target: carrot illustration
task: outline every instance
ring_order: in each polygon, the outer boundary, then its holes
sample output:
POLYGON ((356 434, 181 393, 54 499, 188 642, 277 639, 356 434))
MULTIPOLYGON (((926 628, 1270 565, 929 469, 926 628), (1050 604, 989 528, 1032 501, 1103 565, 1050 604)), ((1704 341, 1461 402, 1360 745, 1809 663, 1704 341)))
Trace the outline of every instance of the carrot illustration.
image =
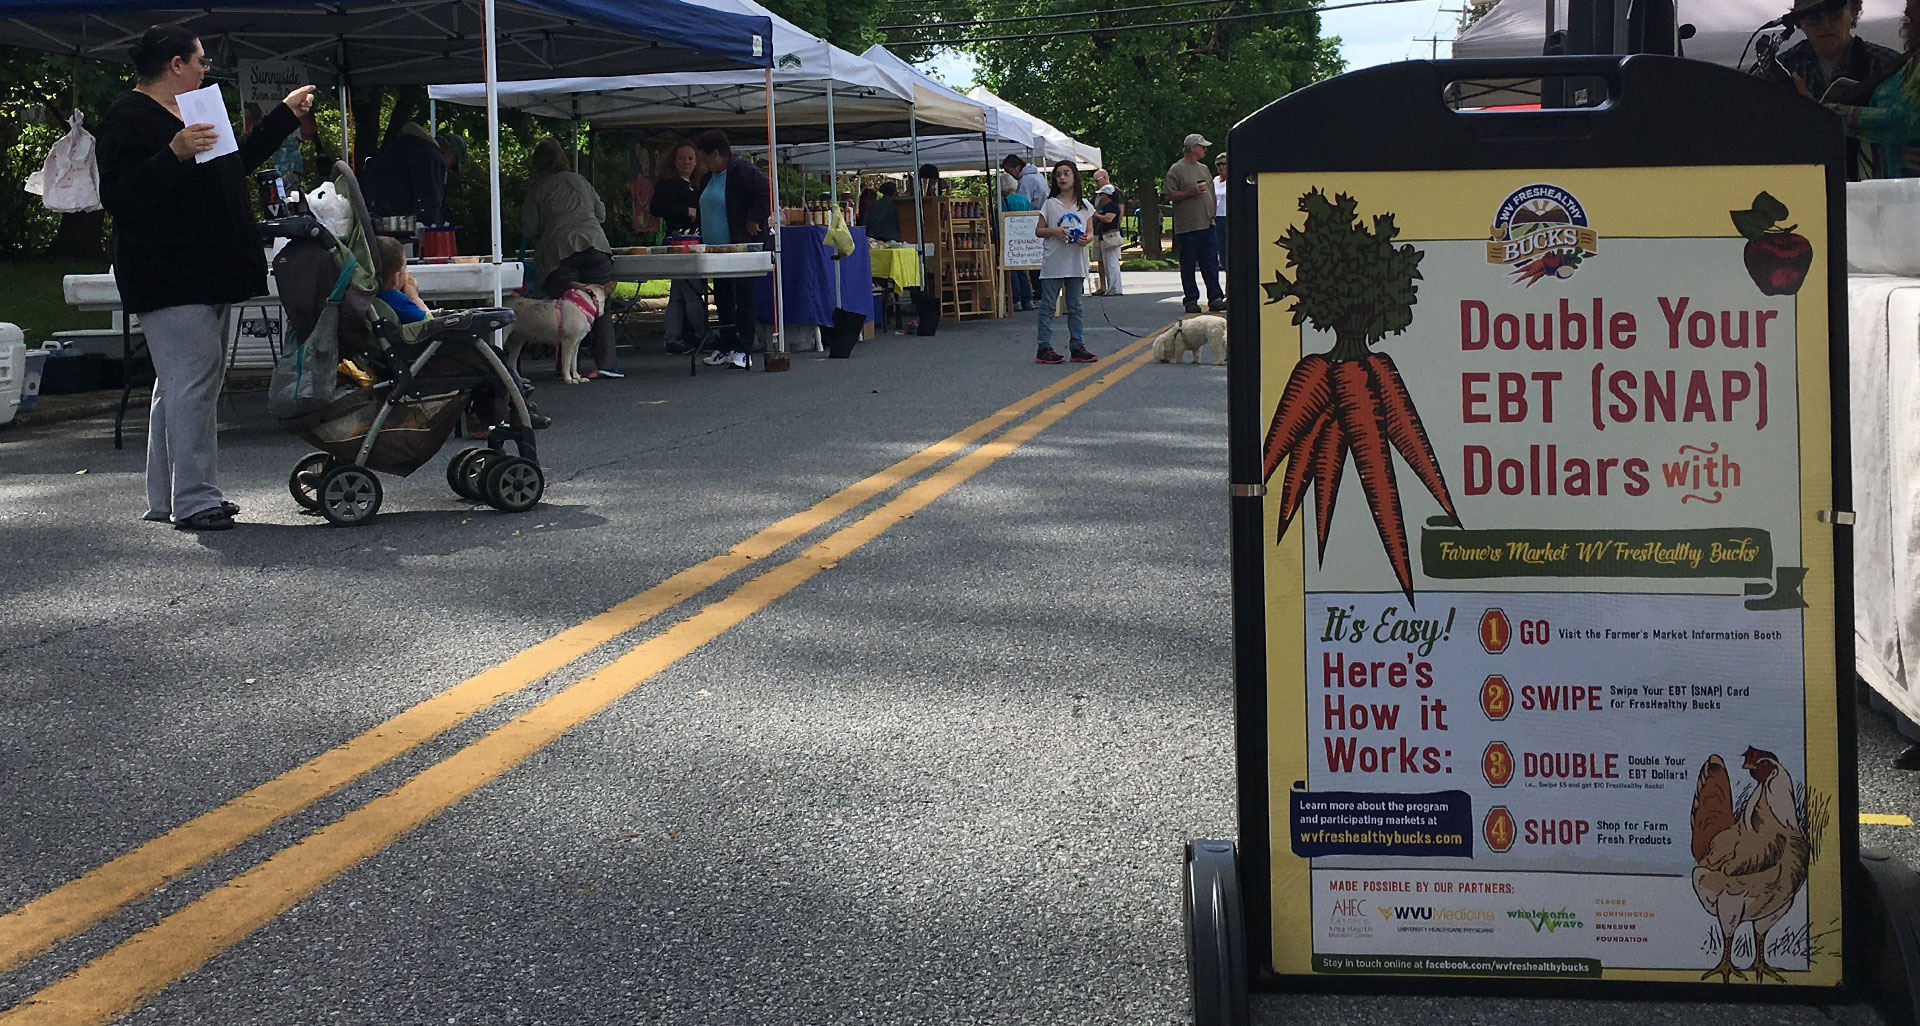
POLYGON ((1363 358, 1336 365, 1334 372, 1335 408, 1341 429, 1349 443, 1357 475, 1377 529, 1401 587, 1411 597, 1410 559, 1404 537, 1404 522, 1391 455, 1391 449, 1377 395, 1378 383, 1369 359, 1363 358))
POLYGON ((1389 439, 1447 514, 1459 525, 1459 520, 1430 441, 1394 362, 1387 353, 1375 353, 1370 358, 1383 384, 1378 393, 1385 410, 1386 429, 1389 439))
POLYGON ((1311 354, 1297 362, 1284 389, 1279 411, 1265 439, 1264 476, 1270 478, 1284 456, 1298 447, 1308 439, 1308 431, 1326 407, 1332 391, 1328 375, 1332 363, 1325 355, 1311 354))
POLYGON ((1315 483, 1316 513, 1317 559, 1323 563, 1333 514, 1349 448, 1348 444, 1337 428, 1337 423, 1330 420, 1328 429, 1314 444, 1305 462, 1311 467, 1310 474, 1315 483))
MULTIPOLYGON (((1312 485, 1320 556, 1322 562, 1341 480, 1349 453, 1387 557, 1403 593, 1413 602, 1411 557, 1393 458, 1397 452, 1456 524, 1460 522, 1434 450, 1396 365, 1386 354, 1372 352, 1369 346, 1411 326, 1422 252, 1409 245, 1392 245, 1399 232, 1391 213, 1373 216, 1371 229, 1358 221, 1358 200, 1344 193, 1329 198, 1318 188, 1300 197, 1305 221, 1278 240, 1296 274, 1291 280, 1282 271, 1262 287, 1270 304, 1293 299, 1292 321, 1335 334, 1335 345, 1327 353, 1305 355, 1293 368, 1265 440, 1263 462, 1267 480, 1284 464, 1278 533, 1283 537, 1312 485)), ((1558 268, 1542 265, 1541 277, 1558 268)))
MULTIPOLYGON (((1308 459, 1296 459, 1288 462, 1281 492, 1280 519, 1283 525, 1290 522, 1299 507, 1311 478, 1310 471, 1316 464, 1308 459)), ((1307 434, 1311 447, 1317 449, 1323 437, 1328 437, 1333 415, 1329 409, 1323 408, 1316 418, 1307 434)), ((1338 437, 1335 430, 1332 437, 1338 437)))

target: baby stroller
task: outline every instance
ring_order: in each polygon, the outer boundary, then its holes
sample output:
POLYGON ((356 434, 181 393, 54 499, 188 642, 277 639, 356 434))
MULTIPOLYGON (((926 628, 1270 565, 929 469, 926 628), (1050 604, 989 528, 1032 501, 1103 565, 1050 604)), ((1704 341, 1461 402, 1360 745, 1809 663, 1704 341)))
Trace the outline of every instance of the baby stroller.
POLYGON ((264 234, 289 240, 273 260, 273 276, 288 319, 290 350, 276 363, 268 405, 285 427, 319 449, 297 461, 289 477, 289 491, 296 502, 338 526, 367 524, 379 510, 383 490, 376 472, 408 476, 433 458, 471 407, 489 422, 485 447, 463 448, 448 464, 447 481, 457 495, 512 513, 536 507, 544 490, 529 411, 518 387, 488 338, 514 321, 512 310, 495 308, 435 312, 425 320, 403 326, 377 294, 371 218, 349 167, 337 163, 335 189, 351 205, 352 217, 343 237, 310 212, 264 222, 264 234))

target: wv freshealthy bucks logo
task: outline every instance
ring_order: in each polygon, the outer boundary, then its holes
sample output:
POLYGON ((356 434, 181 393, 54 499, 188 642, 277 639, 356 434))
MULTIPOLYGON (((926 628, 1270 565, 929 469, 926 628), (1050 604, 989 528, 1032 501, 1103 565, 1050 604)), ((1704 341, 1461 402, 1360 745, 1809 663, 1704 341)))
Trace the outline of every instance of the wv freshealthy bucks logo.
POLYGON ((1570 278, 1584 260, 1597 254, 1597 234, 1589 226, 1585 209, 1569 191, 1550 184, 1537 183, 1515 190, 1499 206, 1488 238, 1487 262, 1511 267, 1514 281, 1528 287, 1549 276, 1559 279, 1570 278))

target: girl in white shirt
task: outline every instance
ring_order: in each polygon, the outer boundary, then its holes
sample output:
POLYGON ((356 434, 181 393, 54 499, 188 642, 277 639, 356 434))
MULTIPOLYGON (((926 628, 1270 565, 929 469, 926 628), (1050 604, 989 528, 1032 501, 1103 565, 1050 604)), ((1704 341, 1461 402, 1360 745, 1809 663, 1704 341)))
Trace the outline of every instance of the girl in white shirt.
POLYGON ((1090 239, 1094 208, 1083 199, 1078 168, 1072 161, 1062 160, 1056 164, 1051 175, 1049 197, 1041 207, 1043 216, 1034 236, 1044 240, 1038 307, 1038 345, 1035 362, 1048 364, 1096 362, 1098 358, 1085 348, 1082 291, 1089 264, 1084 249, 1090 239), (1070 345, 1068 357, 1062 357, 1051 345, 1051 322, 1056 298, 1064 289, 1070 345))

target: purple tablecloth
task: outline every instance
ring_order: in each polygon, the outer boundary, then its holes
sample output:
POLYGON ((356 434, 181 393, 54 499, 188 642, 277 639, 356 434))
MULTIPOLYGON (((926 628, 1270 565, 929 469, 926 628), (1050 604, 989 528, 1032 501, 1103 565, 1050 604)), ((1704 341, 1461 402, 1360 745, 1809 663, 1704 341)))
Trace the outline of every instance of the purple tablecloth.
MULTIPOLYGON (((784 307, 786 322, 831 326, 835 302, 832 273, 838 272, 842 284, 841 307, 870 319, 873 311, 871 267, 865 228, 853 227, 854 253, 835 261, 825 241, 827 227, 805 225, 782 228, 781 257, 785 289, 784 307)), ((773 322, 772 276, 755 280, 755 316, 760 323, 773 322)))

